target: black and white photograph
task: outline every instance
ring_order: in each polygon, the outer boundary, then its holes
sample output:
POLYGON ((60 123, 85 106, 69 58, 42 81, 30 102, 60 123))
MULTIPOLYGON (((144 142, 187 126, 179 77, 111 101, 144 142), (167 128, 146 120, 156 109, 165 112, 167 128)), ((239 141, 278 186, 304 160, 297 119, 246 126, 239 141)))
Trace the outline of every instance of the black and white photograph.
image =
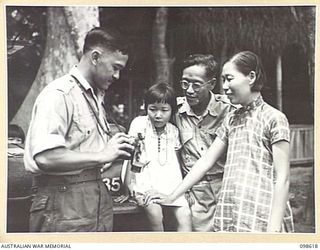
POLYGON ((206 233, 204 237, 214 240, 222 236, 214 233, 245 233, 249 235, 317 235, 315 148, 315 71, 316 5, 164 5, 160 6, 72 5, 24 5, 4 4, 5 22, 6 125, 7 146, 6 169, 3 184, 6 191, 5 220, 5 234, 9 236, 50 233, 139 232, 152 237, 151 231, 169 236, 173 233, 206 233))

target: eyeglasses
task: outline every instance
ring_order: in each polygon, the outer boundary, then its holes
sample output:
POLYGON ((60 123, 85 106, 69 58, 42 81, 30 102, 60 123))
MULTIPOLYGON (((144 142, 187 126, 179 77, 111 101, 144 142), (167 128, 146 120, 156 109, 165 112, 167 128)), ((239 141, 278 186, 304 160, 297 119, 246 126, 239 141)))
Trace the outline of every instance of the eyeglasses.
POLYGON ((216 79, 217 78, 214 78, 204 83, 198 82, 199 81, 191 82, 190 82, 186 80, 182 80, 180 81, 181 87, 183 90, 187 90, 190 86, 191 84, 193 89, 196 92, 201 91, 199 90, 207 84, 216 79))

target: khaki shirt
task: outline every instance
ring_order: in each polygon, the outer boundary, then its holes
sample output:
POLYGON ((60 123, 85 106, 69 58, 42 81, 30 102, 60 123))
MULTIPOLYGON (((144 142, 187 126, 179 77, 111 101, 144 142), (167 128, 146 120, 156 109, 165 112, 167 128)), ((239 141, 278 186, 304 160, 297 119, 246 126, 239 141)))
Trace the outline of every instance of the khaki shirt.
MULTIPOLYGON (((200 117, 193 112, 185 97, 177 97, 178 111, 176 115, 176 124, 179 130, 182 144, 182 149, 181 154, 184 166, 182 166, 183 174, 186 175, 195 163, 207 150, 213 142, 216 136, 216 131, 222 122, 227 113, 236 108, 231 105, 228 99, 225 95, 219 95, 211 93, 211 98, 204 114, 200 117)), ((212 174, 223 173, 223 168, 225 157, 221 157, 219 161, 208 172, 208 174, 212 174)))
MULTIPOLYGON (((35 155, 44 151, 60 147, 64 147, 71 150, 81 152, 97 152, 103 149, 108 139, 107 133, 109 126, 106 120, 105 112, 102 106, 104 92, 95 95, 90 85, 75 66, 68 74, 55 80, 47 85, 37 98, 32 112, 32 116, 29 129, 26 140, 24 162, 26 170, 35 173, 43 173, 38 167, 34 159, 35 155), (101 122, 97 122, 94 112, 101 122), (82 85, 81 89, 78 83, 82 85), (74 77, 79 81, 77 82, 74 77)), ((77 174, 82 171, 78 171, 68 172, 68 174, 77 174)), ((45 173, 48 174, 67 174, 65 173, 45 173)))

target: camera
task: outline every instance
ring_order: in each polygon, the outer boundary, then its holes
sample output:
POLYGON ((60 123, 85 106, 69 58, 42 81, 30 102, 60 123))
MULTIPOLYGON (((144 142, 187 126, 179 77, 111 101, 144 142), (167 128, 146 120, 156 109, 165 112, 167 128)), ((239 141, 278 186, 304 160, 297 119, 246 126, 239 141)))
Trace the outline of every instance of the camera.
POLYGON ((138 133, 134 143, 135 148, 131 159, 131 171, 135 173, 140 173, 143 169, 149 162, 147 162, 146 155, 144 140, 145 139, 141 133, 138 133))

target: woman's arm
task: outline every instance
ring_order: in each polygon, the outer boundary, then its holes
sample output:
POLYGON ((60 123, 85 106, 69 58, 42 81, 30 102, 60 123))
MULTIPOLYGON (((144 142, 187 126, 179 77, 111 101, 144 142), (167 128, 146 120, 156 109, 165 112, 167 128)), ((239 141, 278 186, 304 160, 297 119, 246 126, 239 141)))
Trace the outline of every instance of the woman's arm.
POLYGON ((272 147, 274 164, 276 177, 276 182, 274 185, 274 192, 271 211, 270 219, 268 225, 267 232, 280 232, 282 224, 289 192, 289 177, 290 173, 289 152, 290 149, 288 141, 280 141, 273 144, 272 147))
POLYGON ((151 199, 155 202, 162 204, 165 203, 171 203, 183 194, 202 178, 206 173, 215 163, 226 149, 226 145, 221 139, 217 137, 207 151, 206 154, 201 157, 194 165, 178 187, 174 191, 173 193, 168 196, 161 194, 152 194, 145 199, 148 201, 151 199))

